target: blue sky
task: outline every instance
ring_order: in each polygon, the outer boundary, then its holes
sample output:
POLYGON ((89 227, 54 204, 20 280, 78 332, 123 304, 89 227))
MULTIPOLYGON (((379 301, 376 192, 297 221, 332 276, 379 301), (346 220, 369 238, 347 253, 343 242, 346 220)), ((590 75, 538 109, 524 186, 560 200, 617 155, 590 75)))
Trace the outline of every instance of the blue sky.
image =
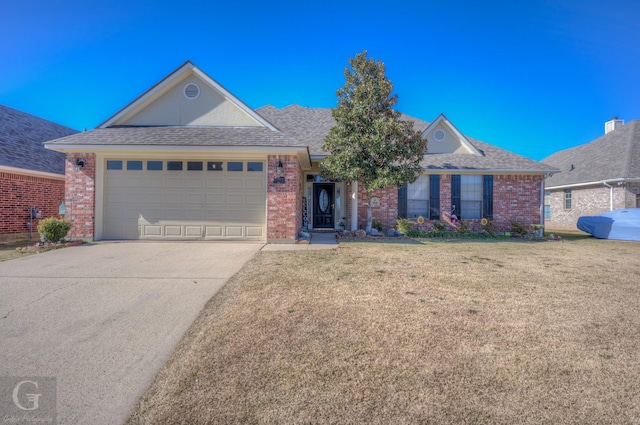
POLYGON ((148 0, 75 1, 4 0, 0 21, 0 103, 77 129, 94 128, 188 59, 254 109, 267 104, 279 107, 295 104, 312 107, 335 107, 337 90, 344 82, 343 70, 352 56, 366 48, 370 56, 384 62, 399 98, 398 110, 430 122, 443 112, 462 133, 540 161, 555 151, 588 142, 603 134, 604 122, 615 115, 626 121, 640 118, 640 2, 633 0, 592 1, 382 1, 254 2, 203 2, 148 0))

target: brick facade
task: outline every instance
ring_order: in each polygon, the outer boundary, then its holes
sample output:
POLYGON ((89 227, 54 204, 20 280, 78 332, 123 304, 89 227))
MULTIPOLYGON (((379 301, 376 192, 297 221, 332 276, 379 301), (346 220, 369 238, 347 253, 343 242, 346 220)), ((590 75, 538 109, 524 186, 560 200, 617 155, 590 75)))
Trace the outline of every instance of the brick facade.
MULTIPOLYGON (((565 209, 565 189, 551 190, 550 211, 550 218, 546 219, 546 227, 550 229, 563 230, 577 230, 577 219, 582 216, 597 215, 611 210, 611 189, 601 184, 600 185, 588 186, 571 188, 571 209, 565 209)), ((637 202, 637 197, 640 192, 640 184, 636 183, 627 183, 620 185, 613 183, 613 209, 632 208, 638 207, 637 202)))
MULTIPOLYGON (((30 208, 34 206, 38 207, 42 218, 58 216, 59 206, 64 201, 64 188, 65 182, 63 176, 58 179, 12 173, 0 172, 0 193, 2 194, 0 204, 0 239, 9 240, 29 238, 30 232, 30 208)), ((37 231, 38 219, 33 219, 33 239, 40 239, 37 231)))
POLYGON ((269 155, 267 163, 267 242, 272 243, 293 243, 301 230, 302 224, 302 208, 303 186, 302 171, 296 155, 269 155), (282 175, 277 175, 278 163, 282 163, 282 175), (283 177, 284 182, 280 182, 283 177))
MULTIPOLYGON (((398 192, 397 188, 386 188, 373 191, 369 196, 372 197, 378 197, 380 200, 380 205, 377 207, 372 207, 372 217, 373 221, 380 221, 385 228, 395 228, 398 215, 398 192)), ((367 193, 363 184, 358 184, 358 229, 365 229, 367 224, 367 212, 366 207, 367 193)), ((351 203, 349 202, 347 207, 351 208, 351 203)))
POLYGON ((68 235, 72 238, 93 239, 94 235, 95 221, 95 184, 96 162, 95 154, 85 153, 71 153, 67 155, 65 169, 66 184, 65 203, 67 210, 66 219, 72 222, 72 227, 68 235), (81 159, 84 163, 82 169, 76 166, 77 159, 81 159))

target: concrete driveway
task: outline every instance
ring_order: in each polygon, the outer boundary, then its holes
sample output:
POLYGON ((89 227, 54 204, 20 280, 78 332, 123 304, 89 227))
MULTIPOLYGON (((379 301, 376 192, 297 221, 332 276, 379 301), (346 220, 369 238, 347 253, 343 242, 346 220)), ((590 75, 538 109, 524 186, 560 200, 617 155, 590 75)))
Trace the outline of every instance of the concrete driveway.
MULTIPOLYGON (((205 304, 263 245, 232 243, 131 242, 127 243, 108 243, 67 248, 0 263, 0 383, 22 378, 38 382, 33 377, 55 377, 57 399, 57 418, 59 424, 121 424, 205 304)), ((41 403, 46 402, 46 394, 42 394, 41 403)), ((0 406, 0 413, 5 414, 5 406, 0 406)), ((22 407, 34 407, 24 401, 22 407)), ((27 411, 17 411, 23 414, 32 414, 27 411)))

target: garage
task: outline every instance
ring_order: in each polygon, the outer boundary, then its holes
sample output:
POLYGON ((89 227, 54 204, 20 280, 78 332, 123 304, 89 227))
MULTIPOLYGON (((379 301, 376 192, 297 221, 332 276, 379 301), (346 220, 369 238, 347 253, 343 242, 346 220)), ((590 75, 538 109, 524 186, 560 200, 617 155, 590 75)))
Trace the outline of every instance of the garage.
POLYGON ((197 240, 251 240, 264 241, 266 237, 265 223, 266 219, 266 172, 265 161, 182 159, 105 159, 104 164, 103 239, 197 240))

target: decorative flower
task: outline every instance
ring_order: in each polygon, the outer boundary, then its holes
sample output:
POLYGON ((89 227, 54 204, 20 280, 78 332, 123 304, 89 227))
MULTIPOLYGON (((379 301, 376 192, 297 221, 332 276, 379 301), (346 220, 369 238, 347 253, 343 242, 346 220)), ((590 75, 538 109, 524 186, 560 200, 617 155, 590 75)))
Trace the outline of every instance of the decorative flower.
POLYGON ((481 223, 482 226, 486 226, 489 222, 487 218, 482 218, 481 223))
POLYGON ((419 224, 423 224, 425 221, 425 219, 421 216, 420 215, 417 219, 417 223, 419 224))

